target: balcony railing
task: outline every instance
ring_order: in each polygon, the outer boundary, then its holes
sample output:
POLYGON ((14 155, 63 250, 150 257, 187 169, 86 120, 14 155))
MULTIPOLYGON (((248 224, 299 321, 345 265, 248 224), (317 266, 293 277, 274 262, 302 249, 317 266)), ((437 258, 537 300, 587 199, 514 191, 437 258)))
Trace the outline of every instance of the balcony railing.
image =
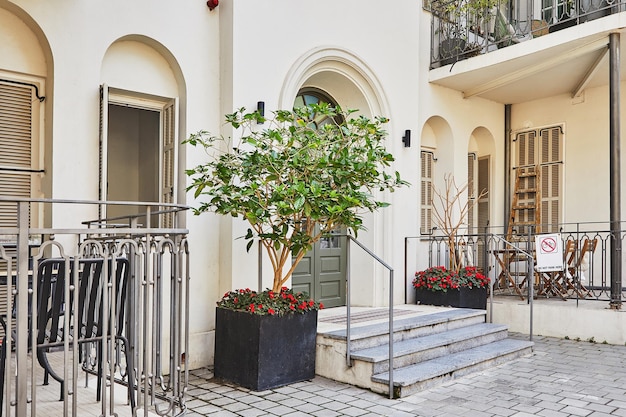
MULTIPOLYGON (((562 242, 564 271, 547 274, 534 273, 534 290, 536 296, 605 301, 611 301, 611 243, 613 235, 607 226, 597 223, 560 224, 555 230, 559 230, 562 242)), ((456 237, 455 253, 461 264, 477 266, 489 276, 494 285, 494 295, 508 295, 523 298, 527 297, 528 292, 527 265, 526 259, 520 258, 501 236, 487 232, 480 234, 462 234, 456 237)), ((424 269, 430 266, 449 265, 450 250, 447 237, 434 235, 412 238, 407 238, 407 259, 405 265, 412 265, 410 257, 419 258, 420 262, 415 264, 417 269, 424 269), (419 256, 425 242, 428 248, 427 256, 419 256)), ((521 249, 529 253, 535 253, 535 235, 517 237, 516 244, 521 249)), ((620 276, 621 298, 626 298, 626 287, 622 286, 620 276)), ((622 247, 626 238, 626 231, 621 231, 622 247)), ((415 271, 407 271, 408 278, 415 271)))
POLYGON ((615 13, 626 10, 626 0, 544 0, 540 1, 530 0, 432 0, 423 6, 432 13, 431 26, 431 68, 435 68, 533 39, 549 33, 615 13))
MULTIPOLYGON (((7 225, 9 216, 2 217, 5 227, 0 227, 0 317, 4 323, 0 353, 0 405, 4 416, 59 416, 90 415, 113 416, 149 415, 172 416, 184 414, 188 375, 185 357, 189 352, 189 258, 186 229, 178 226, 187 207, 170 204, 32 199, 12 200, 0 199, 3 212, 17 214, 16 225, 7 225), (32 227, 34 213, 52 213, 63 219, 64 227, 32 227), (82 213, 99 213, 107 210, 119 214, 113 219, 75 219, 82 213), (78 213, 74 219, 66 213, 78 213)), ((56 216, 42 215, 42 219, 56 216)))

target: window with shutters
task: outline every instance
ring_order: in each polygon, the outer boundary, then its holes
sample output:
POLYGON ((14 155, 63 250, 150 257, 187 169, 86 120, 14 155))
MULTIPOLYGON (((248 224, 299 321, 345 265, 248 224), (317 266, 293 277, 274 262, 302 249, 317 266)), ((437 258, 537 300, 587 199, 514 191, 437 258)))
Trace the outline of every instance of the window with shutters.
MULTIPOLYGON (((563 127, 561 125, 519 132, 515 136, 516 157, 514 169, 521 172, 536 171, 538 175, 519 180, 528 182, 519 185, 519 189, 531 189, 539 191, 539 216, 529 210, 525 214, 528 218, 519 220, 530 222, 538 218, 540 229, 543 233, 557 232, 561 223, 562 203, 563 159, 563 127)), ((533 204, 535 194, 526 196, 518 194, 518 205, 533 204)))
MULTIPOLYGON (((15 197, 22 198, 39 197, 40 183, 42 171, 38 158, 39 154, 39 101, 35 96, 34 86, 16 83, 0 81, 0 195, 4 197, 15 197)), ((17 208, 14 203, 0 202, 0 227, 15 227, 17 218, 17 208)), ((37 212, 30 212, 31 223, 39 224, 39 216, 37 212)))
MULTIPOLYGON (((176 203, 176 179, 178 109, 177 100, 131 92, 102 85, 100 91, 100 200, 176 203)), ((133 215, 143 210, 137 207, 127 206, 103 205, 100 209, 100 218, 111 218, 133 215)), ((153 216, 151 225, 162 227, 172 227, 175 220, 172 213, 153 216)))
POLYGON ((421 175, 420 182, 421 186, 420 201, 420 233, 428 235, 432 233, 433 188, 434 154, 429 151, 421 151, 421 175))
POLYGON ((468 206, 468 234, 474 234, 478 232, 475 229, 477 221, 476 222, 477 211, 475 205, 475 200, 478 194, 478 185, 476 179, 478 176, 478 164, 476 163, 477 155, 474 153, 468 153, 468 198, 470 203, 468 206))

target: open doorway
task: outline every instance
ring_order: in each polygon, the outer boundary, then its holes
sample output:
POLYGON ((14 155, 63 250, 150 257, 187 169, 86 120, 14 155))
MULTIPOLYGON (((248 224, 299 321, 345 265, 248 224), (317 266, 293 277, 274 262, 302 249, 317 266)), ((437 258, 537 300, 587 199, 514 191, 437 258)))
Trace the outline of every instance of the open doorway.
MULTIPOLYGON (((134 95, 127 93, 123 94, 103 86, 101 109, 100 186, 100 199, 111 201, 131 201, 169 203, 174 203, 175 189, 176 138, 176 100, 170 99, 134 95)), ((131 205, 110 205, 101 208, 101 218, 113 219, 125 216, 131 216, 139 213, 139 207, 131 205)), ((169 214, 150 217, 151 226, 166 227, 172 226, 173 216, 169 214)), ((147 219, 140 220, 143 224, 147 219)))

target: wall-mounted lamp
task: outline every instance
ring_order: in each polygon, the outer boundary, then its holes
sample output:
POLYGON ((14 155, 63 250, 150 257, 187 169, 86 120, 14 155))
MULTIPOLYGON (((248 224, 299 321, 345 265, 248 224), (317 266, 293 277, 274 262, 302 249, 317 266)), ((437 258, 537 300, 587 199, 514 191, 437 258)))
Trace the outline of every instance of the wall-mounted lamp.
POLYGON ((404 145, 404 147, 410 147, 411 143, 411 131, 409 130, 405 130, 405 133, 403 137, 402 136, 402 141, 404 145))
MULTIPOLYGON (((257 101, 257 111, 262 118, 264 118, 265 114, 265 104, 263 101, 259 101, 258 103, 257 101)), ((259 122, 259 124, 262 124, 264 122, 259 122)))
POLYGON ((219 0, 208 0, 206 3, 208 7, 211 11, 216 8, 219 4, 219 0))

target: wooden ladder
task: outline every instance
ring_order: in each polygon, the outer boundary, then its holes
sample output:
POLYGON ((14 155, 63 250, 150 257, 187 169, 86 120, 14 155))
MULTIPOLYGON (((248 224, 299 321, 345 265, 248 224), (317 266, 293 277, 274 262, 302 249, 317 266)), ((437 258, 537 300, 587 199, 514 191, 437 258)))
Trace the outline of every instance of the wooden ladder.
POLYGON ((510 242, 526 238, 528 234, 528 227, 534 227, 534 233, 541 233, 541 207, 540 184, 539 171, 537 167, 530 166, 517 169, 507 233, 507 240, 510 242))

